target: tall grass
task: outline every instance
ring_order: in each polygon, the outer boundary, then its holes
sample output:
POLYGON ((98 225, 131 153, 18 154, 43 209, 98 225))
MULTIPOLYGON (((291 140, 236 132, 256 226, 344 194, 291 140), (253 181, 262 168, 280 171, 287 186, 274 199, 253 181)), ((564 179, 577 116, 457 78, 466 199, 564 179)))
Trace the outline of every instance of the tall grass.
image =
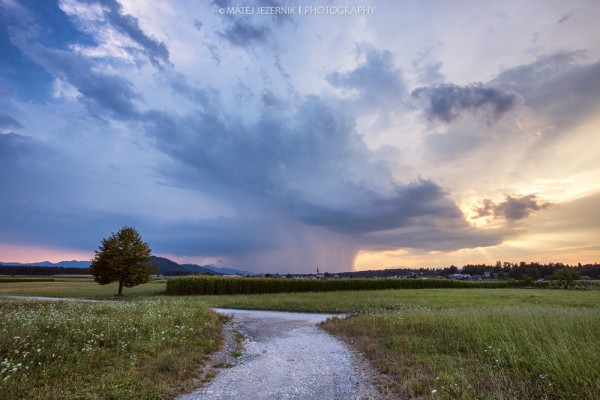
POLYGON ((596 309, 562 309, 540 306, 519 307, 506 306, 502 307, 469 308, 434 310, 417 307, 411 310, 384 312, 369 312, 345 320, 333 319, 324 324, 326 329, 345 338, 367 356, 384 377, 380 382, 386 388, 389 396, 401 396, 405 398, 478 399, 600 399, 600 312, 596 309))
POLYGON ((180 299, 88 303, 31 301, 0 299, 0 399, 169 399, 196 378, 207 354, 216 350, 221 342, 220 322, 216 314, 194 302, 180 299))
POLYGON ((511 283, 498 281, 488 282, 472 282, 436 279, 427 280, 417 279, 337 279, 319 280, 313 279, 257 278, 217 277, 194 276, 175 278, 168 280, 166 290, 167 294, 176 295, 223 295, 246 294, 263 294, 301 292, 355 291, 366 290, 399 289, 452 288, 501 288, 510 287, 511 283))

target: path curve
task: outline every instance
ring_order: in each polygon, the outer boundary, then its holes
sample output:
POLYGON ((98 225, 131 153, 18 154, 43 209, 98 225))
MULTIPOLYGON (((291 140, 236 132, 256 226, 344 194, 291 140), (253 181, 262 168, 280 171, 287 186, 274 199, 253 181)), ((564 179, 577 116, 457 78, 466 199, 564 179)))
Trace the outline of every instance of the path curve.
POLYGON ((363 362, 342 343, 315 324, 335 315, 261 311, 214 309, 218 313, 233 316, 233 329, 239 330, 248 337, 244 342, 245 351, 238 364, 231 368, 221 370, 211 383, 193 393, 182 396, 177 400, 272 399, 376 399, 380 398, 370 380, 371 376, 363 362))

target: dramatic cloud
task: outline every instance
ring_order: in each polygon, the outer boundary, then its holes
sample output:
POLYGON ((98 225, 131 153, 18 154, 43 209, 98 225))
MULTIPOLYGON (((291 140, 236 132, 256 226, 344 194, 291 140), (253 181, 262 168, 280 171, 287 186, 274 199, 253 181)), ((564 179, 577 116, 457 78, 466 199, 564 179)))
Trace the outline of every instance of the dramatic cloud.
MULTIPOLYGON (((363 207, 345 210, 320 207, 316 205, 304 205, 305 209, 299 215, 302 219, 309 223, 348 233, 359 232, 364 233, 382 231, 419 224, 418 218, 425 216, 435 219, 445 219, 462 218, 462 214, 456 206, 438 186, 431 182, 420 181, 404 186, 398 186, 389 196, 383 197, 380 193, 364 188, 356 188, 362 192, 361 201, 354 201, 353 204, 361 204, 363 207)), ((406 245, 401 240, 390 246, 406 245)))
POLYGON ((256 196, 264 196, 302 221, 348 234, 391 229, 407 225, 411 219, 425 215, 442 218, 461 216, 460 212, 440 187, 429 181, 418 181, 408 185, 396 183, 387 165, 375 159, 354 129, 353 121, 318 97, 308 97, 299 105, 296 113, 287 118, 266 115, 255 125, 247 127, 231 121, 220 111, 213 109, 208 113, 177 119, 164 114, 148 114, 148 130, 163 143, 163 149, 186 166, 186 184, 194 187, 200 183, 212 185, 256 196), (195 174, 189 174, 189 168, 193 168, 195 174))
POLYGON ((482 204, 482 206, 476 209, 477 215, 479 217, 484 217, 491 216, 495 218, 502 218, 508 221, 516 221, 527 217, 532 213, 546 208, 550 206, 549 203, 538 200, 536 195, 528 195, 520 197, 513 197, 507 194, 505 201, 499 203, 495 203, 489 199, 485 199, 482 204))
POLYGON ((513 90, 519 93, 525 100, 525 105, 546 118, 552 123, 553 131, 557 134, 565 133, 567 129, 589 118, 600 110, 600 62, 588 63, 584 64, 579 61, 583 58, 582 52, 559 52, 554 54, 540 58, 534 62, 505 70, 494 79, 491 83, 507 90, 513 90))
POLYGON ((448 123, 453 122, 465 111, 474 112, 480 111, 487 117, 490 122, 498 120, 505 114, 516 106, 519 97, 513 92, 507 92, 478 83, 465 86, 461 86, 450 84, 442 84, 430 87, 421 87, 412 91, 412 97, 425 102, 425 114, 428 119, 433 120, 437 120, 448 123))

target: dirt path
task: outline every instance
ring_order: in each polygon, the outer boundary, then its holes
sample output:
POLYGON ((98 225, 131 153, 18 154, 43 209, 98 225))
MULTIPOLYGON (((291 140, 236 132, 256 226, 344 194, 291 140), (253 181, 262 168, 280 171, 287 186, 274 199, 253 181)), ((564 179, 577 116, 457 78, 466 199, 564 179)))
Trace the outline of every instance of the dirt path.
POLYGON ((344 344, 315 325, 333 315, 327 314, 314 314, 260 311, 249 311, 216 309, 220 313, 233 316, 231 329, 240 331, 248 337, 244 341, 244 350, 236 365, 231 368, 222 369, 213 381, 203 388, 193 393, 182 396, 178 400, 215 399, 347 399, 376 399, 380 398, 372 385, 369 368, 357 355, 353 355, 344 344))

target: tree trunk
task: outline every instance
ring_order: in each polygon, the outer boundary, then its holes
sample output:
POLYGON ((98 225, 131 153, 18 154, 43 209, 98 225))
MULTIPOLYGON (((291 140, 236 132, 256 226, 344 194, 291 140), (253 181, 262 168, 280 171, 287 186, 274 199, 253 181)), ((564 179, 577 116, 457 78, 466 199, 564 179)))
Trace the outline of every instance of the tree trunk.
POLYGON ((123 284, 120 280, 119 283, 118 296, 122 296, 122 292, 123 284))

